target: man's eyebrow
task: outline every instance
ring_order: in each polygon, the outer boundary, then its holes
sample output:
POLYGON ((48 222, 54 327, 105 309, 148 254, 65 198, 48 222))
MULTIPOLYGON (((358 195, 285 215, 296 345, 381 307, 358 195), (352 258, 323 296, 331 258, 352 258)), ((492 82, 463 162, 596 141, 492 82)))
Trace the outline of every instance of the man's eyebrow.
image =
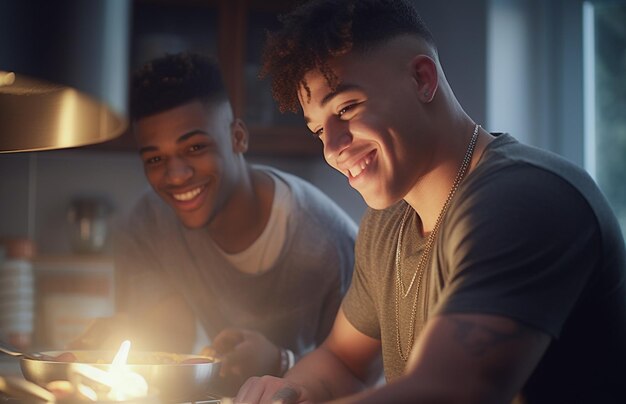
POLYGON ((158 150, 158 148, 154 146, 144 146, 139 149, 139 153, 141 154, 149 152, 156 151, 158 150))
MULTIPOLYGON (((320 103, 321 108, 328 103, 334 98, 342 93, 349 91, 360 89, 360 87, 354 84, 349 84, 345 83, 343 84, 339 84, 335 89, 331 91, 323 97, 320 103)), ((304 116, 305 123, 309 124, 310 119, 306 116, 304 116)))
MULTIPOLYGON (((194 136, 199 135, 210 137, 210 134, 202 130, 198 129, 194 129, 179 136, 175 143, 181 143, 185 141, 194 136)), ((147 152, 158 151, 158 148, 155 146, 146 146, 139 149, 139 153, 142 154, 147 152)))
POLYGON ((180 143, 183 142, 196 135, 200 135, 210 137, 210 134, 205 131, 198 129, 194 129, 180 136, 176 141, 176 143, 180 143))
POLYGON ((320 105, 321 106, 323 107, 335 97, 342 93, 361 88, 356 85, 352 84, 339 84, 334 90, 330 92, 321 100, 320 105))

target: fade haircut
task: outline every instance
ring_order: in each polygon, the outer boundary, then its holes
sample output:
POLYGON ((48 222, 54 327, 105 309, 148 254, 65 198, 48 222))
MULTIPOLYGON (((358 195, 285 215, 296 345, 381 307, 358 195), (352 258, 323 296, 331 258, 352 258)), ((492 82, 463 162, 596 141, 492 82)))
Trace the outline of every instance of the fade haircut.
POLYGON ((319 70, 326 79, 331 89, 335 89, 337 85, 337 78, 329 67, 328 60, 354 51, 363 52, 383 42, 404 34, 416 35, 428 43, 436 55, 436 48, 432 35, 411 4, 404 0, 314 0, 300 6, 290 13, 280 17, 282 28, 277 31, 269 33, 263 54, 261 77, 269 77, 271 81, 272 94, 278 103, 281 112, 290 111, 295 112, 299 111, 298 89, 303 87, 310 100, 310 89, 304 79, 306 73, 315 69, 319 70))
POLYGON ((217 62, 211 57, 195 53, 185 53, 167 54, 146 64, 133 75, 131 86, 130 107, 132 119, 135 120, 167 110, 197 99, 206 104, 217 101, 229 101, 217 62))

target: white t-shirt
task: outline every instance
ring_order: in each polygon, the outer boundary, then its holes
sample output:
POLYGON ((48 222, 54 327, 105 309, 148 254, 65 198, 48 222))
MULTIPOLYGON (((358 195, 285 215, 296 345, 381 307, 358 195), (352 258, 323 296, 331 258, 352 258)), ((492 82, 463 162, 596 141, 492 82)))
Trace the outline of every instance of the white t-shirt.
POLYGON ((292 209, 292 196, 287 184, 270 172, 267 172, 274 183, 274 194, 271 212, 266 226, 261 234, 248 248, 241 252, 233 254, 229 254, 218 248, 218 251, 238 270, 244 273, 253 274, 259 274, 267 271, 274 265, 280 254, 284 245, 287 231, 287 226, 288 216, 292 209))
MULTIPOLYGON (((131 318, 140 317, 157 304, 172 296, 183 296, 210 339, 226 328, 241 328, 255 331, 264 335, 278 347, 290 349, 299 357, 323 342, 332 326, 343 296, 350 282, 354 260, 354 245, 357 227, 353 221, 328 197, 309 183, 293 175, 269 167, 255 166, 271 174, 287 187, 291 207, 287 216, 286 233, 283 241, 275 243, 281 251, 270 270, 252 275, 235 269, 208 235, 206 227, 190 229, 184 226, 173 210, 153 190, 148 190, 115 230, 115 253, 116 271, 123 275, 119 280, 122 285, 120 310, 127 310, 131 318), (311 285, 315 285, 315 293, 311 293, 311 285)), ((276 241, 274 231, 268 231, 270 241, 276 241)))

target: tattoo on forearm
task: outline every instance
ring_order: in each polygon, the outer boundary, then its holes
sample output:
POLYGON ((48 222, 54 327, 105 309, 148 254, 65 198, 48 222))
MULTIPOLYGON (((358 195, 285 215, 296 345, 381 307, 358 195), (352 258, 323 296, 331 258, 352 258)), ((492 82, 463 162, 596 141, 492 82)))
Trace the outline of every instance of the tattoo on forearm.
POLYGON ((529 330, 520 324, 516 324, 509 332, 495 329, 472 321, 457 319, 451 319, 455 324, 454 338, 462 345, 467 352, 474 356, 481 356, 487 353, 488 350, 509 341, 518 339, 528 334, 529 330))
POLYGON ((298 401, 299 395, 297 391, 291 387, 286 387, 277 391, 272 397, 272 402, 278 401, 284 403, 294 403, 298 401))

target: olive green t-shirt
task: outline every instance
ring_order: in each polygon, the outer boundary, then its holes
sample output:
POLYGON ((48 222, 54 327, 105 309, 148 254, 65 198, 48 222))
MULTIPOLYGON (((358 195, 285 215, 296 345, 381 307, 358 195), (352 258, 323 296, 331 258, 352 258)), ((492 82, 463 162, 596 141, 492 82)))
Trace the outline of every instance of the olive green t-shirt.
POLYGON ((355 270, 352 283, 342 305, 342 309, 350 322, 364 334, 381 340, 386 379, 391 381, 404 373, 406 363, 399 354, 400 347, 406 355, 411 346, 411 328, 416 341, 428 318, 445 313, 480 313, 506 316, 538 329, 553 337, 553 341, 519 397, 521 402, 623 402, 626 371, 626 262, 623 239, 615 217, 594 182, 584 171, 554 154, 520 144, 511 135, 501 134, 489 144, 475 169, 465 178, 452 201, 435 241, 431 257, 422 277, 415 273, 426 240, 420 236, 420 218, 411 208, 406 220, 397 266, 396 255, 400 225, 408 205, 402 201, 384 210, 368 210, 362 221, 356 245, 355 270), (402 298, 397 291, 398 267, 406 288, 415 279, 408 295, 402 298))

